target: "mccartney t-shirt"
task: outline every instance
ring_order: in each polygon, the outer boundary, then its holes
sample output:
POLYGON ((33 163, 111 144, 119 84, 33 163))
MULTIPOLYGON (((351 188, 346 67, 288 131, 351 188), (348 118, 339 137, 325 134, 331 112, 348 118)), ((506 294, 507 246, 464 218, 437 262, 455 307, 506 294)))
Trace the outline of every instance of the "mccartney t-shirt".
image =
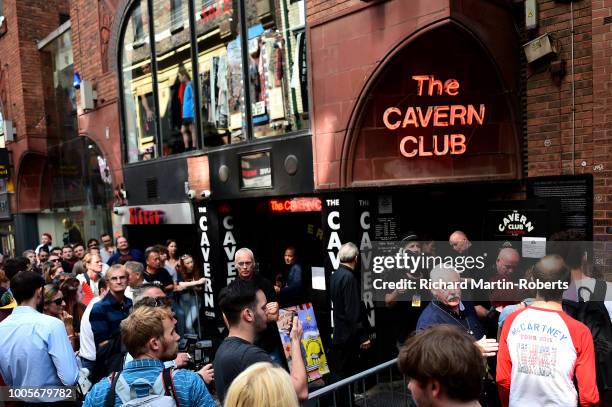
POLYGON ((268 362, 272 363, 270 356, 262 349, 254 345, 239 337, 226 337, 222 343, 216 353, 213 364, 215 375, 215 383, 218 399, 223 403, 225 395, 233 380, 248 367, 258 362, 268 362))
POLYGON ((573 407, 577 405, 584 406, 597 406, 599 400, 595 374, 595 361, 593 340, 590 331, 585 325, 562 312, 530 306, 515 312, 508 317, 504 324, 500 338, 497 367, 497 382, 503 407, 540 406, 573 407), (574 385, 575 377, 578 389, 574 385))

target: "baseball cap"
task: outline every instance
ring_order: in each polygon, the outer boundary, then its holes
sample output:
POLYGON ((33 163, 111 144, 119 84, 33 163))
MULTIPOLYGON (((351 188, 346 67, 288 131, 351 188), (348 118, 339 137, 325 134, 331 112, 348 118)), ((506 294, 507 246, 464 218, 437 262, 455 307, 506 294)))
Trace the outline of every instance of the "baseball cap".
POLYGON ((17 302, 16 301, 13 297, 10 291, 3 287, 0 287, 0 309, 11 309, 17 306, 17 302))

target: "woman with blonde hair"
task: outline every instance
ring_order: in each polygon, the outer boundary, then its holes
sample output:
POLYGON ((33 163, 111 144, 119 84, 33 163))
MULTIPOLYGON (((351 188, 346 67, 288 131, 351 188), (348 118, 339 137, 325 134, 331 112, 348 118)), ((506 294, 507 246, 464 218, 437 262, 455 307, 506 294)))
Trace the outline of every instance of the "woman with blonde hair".
POLYGON ((297 396, 292 384, 291 378, 285 370, 279 367, 274 366, 268 362, 260 362, 252 365, 235 378, 228 390, 225 399, 224 407, 298 407, 299 405, 297 396))

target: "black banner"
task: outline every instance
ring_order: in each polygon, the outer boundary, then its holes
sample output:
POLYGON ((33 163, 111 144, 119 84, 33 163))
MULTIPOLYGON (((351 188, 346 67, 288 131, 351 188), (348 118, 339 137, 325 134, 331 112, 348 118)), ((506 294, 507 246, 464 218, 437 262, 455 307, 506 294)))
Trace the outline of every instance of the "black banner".
POLYGON ((540 198, 560 202, 560 230, 577 229, 585 234, 585 240, 592 240, 593 234, 593 179, 592 174, 583 174, 579 175, 531 178, 527 180, 527 190, 529 198, 540 198))

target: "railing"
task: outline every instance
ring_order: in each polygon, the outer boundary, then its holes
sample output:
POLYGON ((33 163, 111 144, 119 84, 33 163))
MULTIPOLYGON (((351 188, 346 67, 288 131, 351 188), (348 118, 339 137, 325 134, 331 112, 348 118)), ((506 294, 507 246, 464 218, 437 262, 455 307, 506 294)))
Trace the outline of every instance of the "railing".
POLYGON ((302 407, 326 407, 330 406, 339 407, 346 407, 359 406, 368 407, 369 400, 371 407, 382 405, 386 407, 409 406, 411 399, 408 395, 405 377, 395 370, 397 362, 396 358, 319 389, 311 392, 306 402, 302 403, 302 407), (375 384, 370 380, 370 388, 366 389, 366 380, 375 375, 375 384), (402 379, 398 384, 393 380, 394 372, 397 379, 402 379), (399 385, 402 389, 396 389, 394 385, 399 385), (363 391, 361 394, 356 392, 363 391))

